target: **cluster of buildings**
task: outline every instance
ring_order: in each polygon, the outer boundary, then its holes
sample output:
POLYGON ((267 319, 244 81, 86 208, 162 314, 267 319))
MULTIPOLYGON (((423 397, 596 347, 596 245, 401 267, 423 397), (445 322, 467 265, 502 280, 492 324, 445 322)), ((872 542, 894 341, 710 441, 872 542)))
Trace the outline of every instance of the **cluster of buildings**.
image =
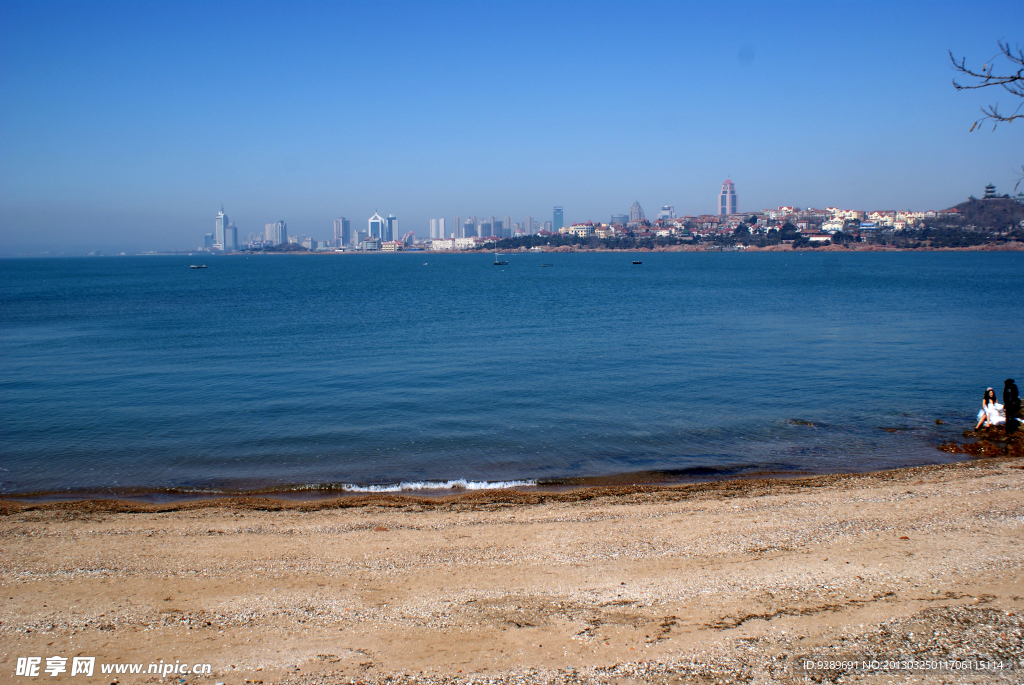
POLYGON ((365 231, 352 229, 350 220, 344 217, 340 217, 334 221, 334 239, 329 246, 337 251, 353 250, 376 251, 400 251, 413 244, 415 239, 415 234, 410 231, 403 235, 399 231, 399 219, 392 214, 385 218, 375 211, 374 215, 367 220, 367 227, 365 231))
MULTIPOLYGON (((266 224, 262 234, 250 233, 244 243, 238 243, 236 226, 230 223, 222 207, 215 219, 214 233, 205 234, 204 249, 224 253, 245 250, 276 250, 287 245, 297 245, 307 250, 320 251, 403 251, 418 242, 413 231, 401 234, 398 217, 390 213, 386 218, 376 212, 367 220, 366 229, 353 228, 349 218, 339 217, 334 221, 333 240, 319 241, 307 236, 288 235, 287 223, 283 220, 266 224)), ((528 216, 522 222, 514 223, 509 215, 500 220, 496 217, 455 217, 454 222, 447 224, 444 218, 430 220, 430 239, 426 241, 428 249, 434 243, 433 249, 468 249, 482 241, 545 233, 549 235, 563 227, 563 207, 555 207, 552 221, 539 222, 528 216), (449 233, 445 225, 456 228, 449 233)))
POLYGON ((222 206, 215 219, 215 225, 213 233, 206 234, 204 238, 204 248, 210 250, 215 250, 223 252, 230 252, 238 250, 237 229, 234 224, 230 222, 222 206))
POLYGON ((385 251, 397 251, 414 242, 414 232, 407 232, 404 236, 400 234, 398 219, 393 214, 385 218, 376 213, 368 220, 366 230, 352 230, 350 220, 342 216, 334 221, 334 240, 321 241, 305 235, 289 235, 287 224, 284 220, 267 223, 262 233, 249 233, 245 242, 239 244, 236 226, 229 221, 222 207, 215 218, 214 231, 205 235, 203 249, 224 253, 245 250, 249 251, 274 250, 290 245, 300 246, 306 250, 318 251, 351 249, 385 251))
MULTIPOLYGON (((586 222, 565 225, 563 207, 554 206, 551 220, 540 222, 529 216, 516 223, 510 217, 457 217, 450 223, 444 218, 429 219, 429 239, 420 242, 411 230, 401 235, 398 218, 390 213, 386 218, 375 212, 367 221, 365 230, 353 228, 348 217, 334 220, 333 240, 319 241, 307 236, 290 236, 283 220, 266 224, 262 233, 248 235, 246 242, 239 244, 237 227, 229 221, 222 207, 215 217, 214 232, 206 234, 204 246, 207 250, 222 252, 275 249, 292 245, 315 251, 401 251, 417 245, 431 250, 467 250, 502 239, 536 235, 543 236, 571 235, 581 238, 613 238, 627 236, 634 238, 676 237, 685 241, 699 238, 731 235, 742 227, 754 234, 765 234, 789 225, 811 242, 825 242, 838 232, 854 234, 880 230, 900 230, 923 227, 928 221, 957 219, 960 211, 955 208, 937 211, 883 210, 870 211, 830 207, 821 209, 787 206, 740 213, 735 185, 728 177, 722 184, 715 214, 677 216, 672 205, 663 205, 653 221, 647 218, 639 202, 634 202, 627 214, 612 214, 608 223, 586 222)), ((986 186, 984 199, 996 199, 995 186, 986 186)))
POLYGON ((537 222, 532 216, 528 216, 521 222, 513 222, 512 217, 507 215, 502 220, 494 216, 484 217, 469 216, 464 220, 460 217, 455 217, 449 233, 445 218, 431 219, 429 232, 430 240, 452 240, 474 238, 510 238, 537 234, 543 231, 557 230, 564 225, 563 208, 558 206, 554 208, 552 221, 537 222))

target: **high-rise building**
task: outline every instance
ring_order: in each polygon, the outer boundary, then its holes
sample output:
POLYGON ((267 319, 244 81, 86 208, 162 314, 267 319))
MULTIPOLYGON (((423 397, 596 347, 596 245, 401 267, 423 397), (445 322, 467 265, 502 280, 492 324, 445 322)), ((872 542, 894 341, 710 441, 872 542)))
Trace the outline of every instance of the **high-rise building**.
POLYGON ((237 228, 233 223, 229 223, 224 230, 224 242, 223 251, 228 252, 237 251, 237 228))
POLYGON ((446 238, 445 231, 445 218, 430 219, 430 240, 440 240, 446 238))
POLYGON ((525 235, 531 235, 535 232, 534 229, 534 222, 532 216, 528 216, 524 219, 523 226, 525 235))
POLYGON ((208 233, 204 235, 204 247, 207 249, 212 249, 214 242, 214 233, 208 233))
POLYGON ((222 206, 215 219, 215 225, 213 247, 218 250, 223 250, 225 243, 225 231, 229 223, 228 217, 226 215, 222 206))
POLYGON ((495 219, 492 225, 492 235, 493 235, 499 238, 506 237, 505 231, 506 227, 502 220, 495 219))
POLYGON ((460 217, 456 216, 454 219, 453 230, 451 237, 454 238, 458 238, 462 237, 462 225, 460 217))
POLYGON ((556 232, 564 226, 563 210, 563 206, 555 206, 554 208, 553 215, 552 230, 556 232))
POLYGON ((553 229, 552 230, 553 223, 550 221, 545 221, 543 225, 543 230, 544 230, 550 233, 553 229))
POLYGON ((621 214, 613 214, 611 216, 610 223, 613 225, 617 225, 626 226, 629 222, 629 216, 621 214))
POLYGON ((265 242, 275 246, 284 244, 288 242, 287 228, 285 222, 282 220, 277 222, 265 224, 265 242))
POLYGON ((468 217, 464 223, 461 237, 465 238, 468 237, 477 237, 477 222, 476 217, 468 217))
POLYGON ((493 225, 490 221, 481 221, 478 225, 478 231, 479 237, 489 237, 492 235, 493 225))
POLYGON ((735 187, 731 180, 728 177, 723 184, 719 198, 719 215, 735 214, 738 212, 737 205, 737 197, 735 187))
POLYGON ((389 215, 386 221, 386 227, 384 240, 389 242, 397 240, 400 236, 398 219, 392 214, 389 215))
POLYGON ((503 231, 505 231, 504 235, 507 237, 513 237, 513 222, 511 216, 505 216, 503 223, 503 231))
POLYGON ((674 207, 670 205, 663 205, 658 215, 659 220, 671 219, 675 219, 674 207))
POLYGON ((368 221, 368 231, 369 238, 374 239, 383 240, 386 228, 386 220, 376 212, 368 221))
POLYGON ((635 201, 630 209, 629 216, 629 223, 634 224, 638 224, 646 220, 644 213, 638 201, 635 201))
POLYGON ((346 217, 339 217, 334 222, 334 239, 336 247, 343 247, 352 244, 352 234, 350 222, 346 217))

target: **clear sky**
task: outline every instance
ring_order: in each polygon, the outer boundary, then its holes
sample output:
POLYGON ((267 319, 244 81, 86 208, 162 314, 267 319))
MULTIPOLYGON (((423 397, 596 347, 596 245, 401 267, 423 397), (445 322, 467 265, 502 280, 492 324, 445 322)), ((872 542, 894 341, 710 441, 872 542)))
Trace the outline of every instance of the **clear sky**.
POLYGON ((680 213, 713 213, 721 182, 729 175, 736 184, 741 212, 786 204, 870 209, 936 209, 954 205, 991 182, 1010 193, 1024 159, 1024 122, 968 133, 983 103, 1015 104, 1002 91, 955 92, 947 49, 979 65, 996 53, 998 39, 1024 44, 1024 2, 705 3, 481 2, 470 3, 38 2, 0 0, 0 252, 183 249, 200 245, 222 203, 242 238, 272 220, 287 220, 290 233, 329 239, 333 218, 344 215, 361 227, 374 211, 399 216, 402 230, 427 235, 429 218, 477 215, 550 220, 553 205, 564 205, 566 220, 607 220, 639 200, 650 217, 666 202, 680 213))

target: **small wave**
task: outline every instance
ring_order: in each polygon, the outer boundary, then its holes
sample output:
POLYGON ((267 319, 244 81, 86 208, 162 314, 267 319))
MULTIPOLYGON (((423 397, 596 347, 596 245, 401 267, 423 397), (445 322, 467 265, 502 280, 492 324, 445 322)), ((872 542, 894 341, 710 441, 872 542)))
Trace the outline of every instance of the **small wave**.
POLYGON ((518 487, 532 487, 537 485, 537 480, 485 481, 471 481, 464 479, 443 481, 415 481, 390 484, 364 485, 348 484, 341 485, 341 489, 348 492, 384 493, 393 492, 440 490, 483 490, 504 489, 518 487))

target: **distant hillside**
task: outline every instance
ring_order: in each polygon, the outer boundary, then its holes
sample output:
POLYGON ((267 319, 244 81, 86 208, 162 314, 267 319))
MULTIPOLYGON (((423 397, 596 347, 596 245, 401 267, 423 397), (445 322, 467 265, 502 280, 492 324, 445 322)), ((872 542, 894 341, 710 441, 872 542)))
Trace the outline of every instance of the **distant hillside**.
POLYGON ((1004 228, 1010 225, 1019 225, 1020 221, 1024 220, 1024 205, 1006 197, 986 200, 973 199, 955 206, 960 212, 963 219, 962 224, 994 228, 1004 228))

